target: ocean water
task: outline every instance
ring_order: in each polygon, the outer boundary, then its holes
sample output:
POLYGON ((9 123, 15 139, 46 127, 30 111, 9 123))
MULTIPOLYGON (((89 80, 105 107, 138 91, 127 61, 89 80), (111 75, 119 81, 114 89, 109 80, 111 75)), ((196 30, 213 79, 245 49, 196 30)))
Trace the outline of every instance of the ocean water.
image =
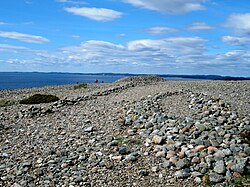
POLYGON ((97 78, 100 83, 101 81, 108 82, 113 82, 117 80, 126 77, 123 75, 91 75, 87 74, 67 73, 43 73, 31 72, 27 73, 21 72, 0 72, 0 90, 7 89, 27 88, 54 85, 74 84, 79 83, 94 83, 97 78))
MULTIPOLYGON (((109 82, 113 82, 117 80, 125 77, 129 75, 115 74, 92 74, 70 73, 51 73, 29 72, 0 72, 0 90, 7 89, 13 90, 11 89, 26 88, 37 87, 55 85, 73 84, 80 83, 94 83, 97 78, 99 82, 100 82, 104 81, 105 83, 109 82)), ((193 79, 185 78, 172 77, 168 77, 165 79, 172 80, 191 80, 193 79)))

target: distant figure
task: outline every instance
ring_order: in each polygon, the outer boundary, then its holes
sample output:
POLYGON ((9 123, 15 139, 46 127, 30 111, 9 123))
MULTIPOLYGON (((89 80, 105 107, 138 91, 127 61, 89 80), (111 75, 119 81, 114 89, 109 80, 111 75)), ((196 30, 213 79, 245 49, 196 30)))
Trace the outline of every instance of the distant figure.
POLYGON ((102 82, 103 83, 104 83, 103 79, 102 82))
POLYGON ((78 84, 80 82, 75 83, 78 84))
POLYGON ((98 83, 99 82, 97 78, 95 81, 95 83, 98 83))

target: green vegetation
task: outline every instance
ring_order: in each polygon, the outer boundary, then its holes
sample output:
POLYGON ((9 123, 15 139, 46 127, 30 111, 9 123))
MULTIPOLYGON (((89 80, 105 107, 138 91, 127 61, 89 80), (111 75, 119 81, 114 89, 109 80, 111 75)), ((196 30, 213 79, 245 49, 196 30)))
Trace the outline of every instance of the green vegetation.
POLYGON ((83 89, 87 88, 87 84, 85 83, 80 83, 82 84, 78 84, 74 86, 74 89, 78 89, 85 88, 83 89))
POLYGON ((6 100, 0 100, 0 107, 2 107, 9 106, 13 104, 13 102, 6 100))
POLYGON ((54 102, 59 100, 59 98, 53 95, 46 95, 40 94, 36 94, 26 99, 21 100, 20 103, 21 104, 34 104, 47 103, 54 102))
POLYGON ((247 171, 244 175, 236 179, 235 180, 234 182, 235 186, 239 187, 244 186, 249 186, 250 184, 250 171, 247 171))

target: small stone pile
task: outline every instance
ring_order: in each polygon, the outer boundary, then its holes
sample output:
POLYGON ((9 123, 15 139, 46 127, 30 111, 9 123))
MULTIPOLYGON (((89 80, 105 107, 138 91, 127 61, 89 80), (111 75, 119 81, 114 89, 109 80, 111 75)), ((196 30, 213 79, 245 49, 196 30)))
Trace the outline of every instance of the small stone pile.
MULTIPOLYGON (((244 139, 241 135, 250 131, 249 117, 239 116, 236 111, 231 111, 230 105, 224 102, 219 98, 213 98, 201 93, 197 94, 191 92, 186 94, 190 101, 189 107, 194 114, 183 119, 172 116, 167 116, 162 109, 160 105, 162 100, 170 95, 171 93, 157 94, 143 99, 134 105, 134 107, 128 110, 125 117, 124 125, 133 127, 139 135, 145 139, 145 145, 150 151, 144 154, 164 158, 164 167, 168 170, 173 170, 176 178, 194 178, 195 182, 199 183, 203 182, 222 183, 229 184, 228 182, 244 174, 245 172, 250 170, 250 151, 249 140, 244 139)), ((184 94, 182 92, 171 94, 184 94)))
POLYGON ((162 82, 167 81, 163 78, 158 76, 130 76, 125 78, 124 78, 117 81, 115 82, 118 83, 132 83, 136 85, 142 85, 142 84, 146 85, 154 83, 162 82))

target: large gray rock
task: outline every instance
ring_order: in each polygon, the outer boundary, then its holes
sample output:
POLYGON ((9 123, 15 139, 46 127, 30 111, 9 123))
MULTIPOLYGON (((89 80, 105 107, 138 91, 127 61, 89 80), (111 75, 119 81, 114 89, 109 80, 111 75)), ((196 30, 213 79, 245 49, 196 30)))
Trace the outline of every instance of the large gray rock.
POLYGON ((211 182, 215 182, 216 183, 220 182, 224 180, 224 177, 223 176, 216 173, 210 173, 209 175, 209 179, 211 182))
POLYGON ((221 174, 225 173, 226 169, 224 163, 224 161, 222 160, 218 161, 215 163, 215 165, 214 169, 213 169, 216 173, 221 174))

